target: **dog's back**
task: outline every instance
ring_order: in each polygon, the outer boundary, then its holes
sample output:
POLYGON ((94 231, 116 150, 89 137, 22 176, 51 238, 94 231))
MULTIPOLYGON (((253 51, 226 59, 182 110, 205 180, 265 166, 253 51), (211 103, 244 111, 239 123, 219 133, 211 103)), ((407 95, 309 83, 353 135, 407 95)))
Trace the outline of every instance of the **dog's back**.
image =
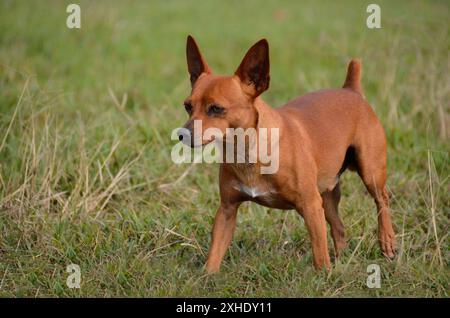
MULTIPOLYGON (((360 144, 369 144, 374 142, 381 147, 385 144, 385 137, 383 129, 371 106, 366 101, 360 84, 361 64, 360 60, 352 60, 349 65, 346 79, 342 89, 328 89, 312 92, 292 100, 278 110, 285 121, 290 121, 299 125, 293 125, 290 134, 295 136, 295 126, 301 126, 308 136, 315 159, 321 175, 319 179, 331 180, 340 174, 345 167, 349 152, 353 153, 358 149, 360 144)), ((353 168, 358 169, 356 158, 352 156, 350 164, 353 168)))

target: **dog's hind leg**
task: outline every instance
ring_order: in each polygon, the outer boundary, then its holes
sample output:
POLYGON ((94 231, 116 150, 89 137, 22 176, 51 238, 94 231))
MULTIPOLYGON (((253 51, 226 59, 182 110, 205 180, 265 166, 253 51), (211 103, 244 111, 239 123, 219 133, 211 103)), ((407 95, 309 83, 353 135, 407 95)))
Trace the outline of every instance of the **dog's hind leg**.
POLYGON ((383 131, 380 124, 374 126, 369 138, 365 138, 365 141, 356 146, 356 153, 357 171, 371 196, 372 196, 377 206, 378 228, 378 240, 383 254, 389 258, 394 258, 396 250, 395 233, 393 229, 389 207, 389 196, 386 187, 386 172, 387 168, 386 141, 383 131))
POLYGON ((321 194, 323 203, 323 207, 325 212, 325 216, 328 223, 329 223, 334 244, 335 252, 335 258, 339 257, 341 251, 345 248, 346 244, 344 226, 338 214, 338 207, 341 195, 339 182, 334 189, 330 191, 327 191, 321 194))

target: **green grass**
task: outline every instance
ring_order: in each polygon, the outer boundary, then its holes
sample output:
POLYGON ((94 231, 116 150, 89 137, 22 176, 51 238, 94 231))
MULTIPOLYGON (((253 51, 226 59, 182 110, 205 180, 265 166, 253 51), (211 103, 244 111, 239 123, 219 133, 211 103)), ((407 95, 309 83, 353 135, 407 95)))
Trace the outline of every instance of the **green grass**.
POLYGON ((370 30, 365 27, 367 1, 328 1, 228 1, 81 1, 82 29, 69 31, 65 25, 67 4, 75 1, 0 1, 0 231, 0 296, 38 297, 49 296, 264 296, 287 297, 320 296, 407 296, 448 297, 450 292, 449 247, 450 190, 449 186, 450 114, 449 3, 445 1, 381 1, 382 29, 370 30), (271 45, 271 88, 263 97, 275 107, 300 94, 326 87, 339 87, 344 81, 346 64, 352 56, 363 58, 363 88, 385 127, 389 143, 389 187, 401 254, 392 263, 382 257, 377 243, 375 206, 356 175, 348 173, 344 176, 341 210, 350 245, 329 275, 313 271, 310 243, 303 221, 294 211, 282 212, 247 203, 240 209, 236 234, 219 275, 207 277, 202 270, 208 248, 213 217, 219 201, 217 165, 174 165, 170 159, 170 132, 187 119, 181 103, 190 91, 184 53, 186 34, 193 34, 215 72, 232 74, 249 46, 264 36, 271 45), (366 266, 373 263, 382 266, 382 288, 366 288, 366 266), (82 273, 81 289, 66 288, 66 266, 71 263, 80 265, 82 273))

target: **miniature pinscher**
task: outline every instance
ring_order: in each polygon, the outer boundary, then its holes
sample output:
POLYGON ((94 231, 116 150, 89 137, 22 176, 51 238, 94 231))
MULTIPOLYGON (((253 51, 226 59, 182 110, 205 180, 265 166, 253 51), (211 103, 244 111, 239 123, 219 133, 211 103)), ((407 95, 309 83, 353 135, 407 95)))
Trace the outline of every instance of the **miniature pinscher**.
MULTIPOLYGON (((395 236, 389 210, 389 196, 386 188, 387 144, 383 127, 365 98, 360 84, 361 62, 356 59, 350 61, 343 88, 316 91, 294 99, 278 109, 271 108, 260 96, 270 85, 268 40, 262 39, 251 47, 232 77, 214 75, 200 51, 193 37, 188 36, 186 52, 192 90, 184 105, 190 117, 184 128, 192 132, 194 120, 201 120, 203 130, 213 127, 225 133, 227 128, 258 129, 275 127, 279 129, 279 170, 274 174, 261 174, 257 163, 220 163, 220 204, 215 217, 210 248, 206 264, 206 272, 211 273, 219 271, 222 260, 231 242, 236 223, 237 210, 242 202, 252 201, 267 207, 287 210, 295 209, 304 219, 311 241, 314 265, 318 269, 330 269, 330 258, 328 250, 326 221, 329 223, 336 258, 346 245, 344 226, 338 214, 338 207, 340 199, 340 176, 347 169, 357 172, 376 204, 378 216, 378 239, 383 254, 392 259, 395 255, 395 236)), ((196 142, 192 135, 180 134, 179 138, 189 142, 192 147, 205 145, 213 140, 202 138, 196 142)))

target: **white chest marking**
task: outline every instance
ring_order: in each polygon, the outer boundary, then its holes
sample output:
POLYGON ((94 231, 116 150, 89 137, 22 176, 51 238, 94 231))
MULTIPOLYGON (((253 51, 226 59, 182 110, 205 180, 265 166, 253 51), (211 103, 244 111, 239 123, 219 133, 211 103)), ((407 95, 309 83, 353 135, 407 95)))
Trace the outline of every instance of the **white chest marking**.
POLYGON ((235 189, 239 191, 244 193, 253 198, 260 197, 265 197, 269 196, 275 192, 269 189, 268 191, 262 191, 259 189, 255 187, 249 187, 245 185, 241 184, 238 185, 235 185, 234 188, 235 189))

